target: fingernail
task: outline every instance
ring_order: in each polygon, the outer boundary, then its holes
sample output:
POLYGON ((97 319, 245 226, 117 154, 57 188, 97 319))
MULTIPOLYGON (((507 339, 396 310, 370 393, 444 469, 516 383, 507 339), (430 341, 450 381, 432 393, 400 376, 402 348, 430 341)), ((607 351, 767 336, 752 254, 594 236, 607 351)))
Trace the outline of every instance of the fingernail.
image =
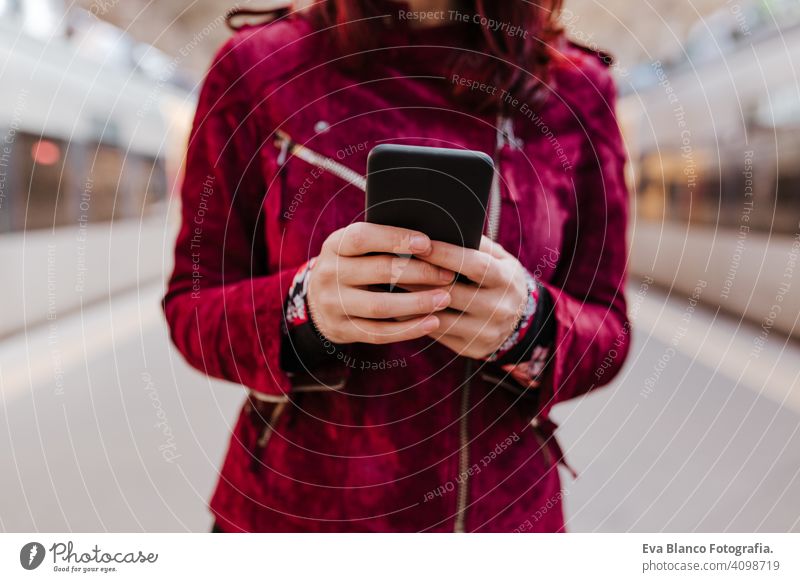
POLYGON ((445 292, 440 292, 435 294, 433 298, 434 304, 435 309, 442 309, 448 306, 450 302, 450 295, 445 292))
POLYGON ((455 273, 451 271, 443 269, 439 271, 439 277, 441 281, 446 283, 452 281, 455 275, 455 273))
POLYGON ((430 241, 428 237, 424 235, 412 235, 410 242, 410 250, 417 252, 422 252, 428 250, 430 243, 430 241))
POLYGON ((437 318, 433 317, 423 321, 421 325, 422 329, 427 333, 433 331, 438 328, 439 322, 437 318))

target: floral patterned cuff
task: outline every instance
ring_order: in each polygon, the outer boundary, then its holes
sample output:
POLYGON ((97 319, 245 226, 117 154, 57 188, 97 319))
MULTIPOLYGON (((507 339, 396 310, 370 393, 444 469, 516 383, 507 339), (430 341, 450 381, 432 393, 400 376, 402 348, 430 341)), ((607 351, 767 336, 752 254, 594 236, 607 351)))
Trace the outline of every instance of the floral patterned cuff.
POLYGON ((513 331, 501 346, 492 354, 485 361, 494 362, 500 360, 524 339, 530 330, 535 318, 538 302, 539 304, 539 285, 530 273, 526 273, 527 285, 527 300, 520 317, 513 331))
POLYGON ((307 300, 309 276, 311 270, 316 262, 316 258, 312 258, 301 266, 296 273, 289 290, 286 303, 285 312, 285 332, 302 325, 310 322, 310 316, 308 310, 307 300))
POLYGON ((310 313, 307 300, 310 273, 317 259, 312 259, 299 268, 293 280, 286 298, 281 357, 281 365, 283 370, 290 374, 307 373, 311 371, 319 371, 337 362, 337 358, 346 347, 329 341, 316 327, 310 313))
POLYGON ((553 312, 553 301, 548 291, 530 276, 529 283, 529 300, 524 313, 516 330, 509 339, 511 345, 504 344, 490 361, 495 363, 518 383, 527 388, 534 388, 538 386, 551 358, 555 339, 555 320, 553 312), (530 304, 534 305, 532 314, 527 311, 530 304))

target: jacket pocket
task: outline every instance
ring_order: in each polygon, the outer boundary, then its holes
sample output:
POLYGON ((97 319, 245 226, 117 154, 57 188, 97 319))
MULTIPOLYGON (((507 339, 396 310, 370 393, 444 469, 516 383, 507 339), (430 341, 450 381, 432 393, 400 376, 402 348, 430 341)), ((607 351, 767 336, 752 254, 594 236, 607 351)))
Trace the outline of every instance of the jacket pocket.
POLYGON ((281 130, 277 130, 274 145, 278 150, 277 166, 283 168, 291 155, 320 170, 328 173, 354 186, 363 192, 366 192, 366 180, 364 176, 330 157, 319 153, 294 141, 290 135, 281 130))
POLYGON ((251 396, 248 402, 248 413, 255 429, 256 439, 251 451, 251 470, 255 473, 260 473, 263 467, 263 460, 269 443, 275 431, 276 426, 283 416, 289 401, 269 402, 257 400, 251 396))
POLYGON ((539 399, 539 395, 538 391, 522 385, 513 378, 510 373, 503 370, 498 367, 485 365, 480 374, 482 380, 493 386, 497 386, 507 391, 523 402, 533 410, 537 404, 539 399))
POLYGON ((544 417, 536 416, 530 423, 533 434, 540 446, 542 452, 547 463, 550 467, 561 465, 569 472, 574 480, 578 477, 577 473, 567 461, 565 456, 556 437, 555 432, 557 425, 548 418, 544 417))
POLYGON ((269 206, 265 213, 269 217, 274 217, 274 232, 281 234, 272 243, 274 248, 280 247, 280 264, 301 264, 319 252, 326 238, 337 229, 348 225, 350 212, 357 208, 360 213, 363 207, 364 176, 334 159, 299 143, 283 131, 278 130, 269 155, 265 160, 275 177, 270 183, 270 192, 274 195, 264 198, 269 206), (354 197, 360 202, 354 203, 354 197))
POLYGON ((288 133, 278 129, 273 144, 278 151, 276 160, 277 174, 281 199, 281 209, 280 220, 283 225, 294 216, 296 203, 290 192, 290 182, 287 176, 289 159, 295 158, 307 165, 309 169, 296 189, 301 199, 306 191, 325 174, 354 186, 365 193, 366 188, 366 177, 328 156, 319 153, 297 142, 288 133))

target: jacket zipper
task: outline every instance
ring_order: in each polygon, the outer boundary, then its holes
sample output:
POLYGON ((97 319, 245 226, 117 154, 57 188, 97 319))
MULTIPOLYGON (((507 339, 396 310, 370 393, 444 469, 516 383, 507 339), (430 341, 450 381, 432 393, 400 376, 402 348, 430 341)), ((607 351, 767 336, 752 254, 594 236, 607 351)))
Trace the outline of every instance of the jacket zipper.
POLYGON ((288 133, 277 129, 276 134, 275 145, 280 151, 277 161, 281 172, 290 154, 347 182, 363 191, 366 191, 366 178, 357 172, 331 158, 318 153, 294 141, 288 133))
MULTIPOLYGON (((313 150, 294 141, 289 134, 281 130, 277 130, 274 144, 279 150, 277 161, 280 171, 282 172, 290 154, 314 166, 329 172, 363 191, 366 191, 366 177, 327 156, 318 153, 313 150)), ((502 208, 499 172, 499 155, 496 155, 495 164, 496 169, 491 185, 488 215, 488 234, 491 240, 497 240, 502 208)), ((508 118, 498 118, 496 145, 497 154, 509 143, 514 144, 513 127, 508 118)))
POLYGON ((496 131, 496 139, 494 160, 495 170, 491 184, 489 208, 488 211, 488 235, 492 240, 496 240, 500 221, 501 205, 501 193, 499 163, 500 161, 500 153, 506 144, 506 140, 503 130, 503 118, 498 116, 496 131))
MULTIPOLYGON (((468 501, 468 485, 470 457, 469 450, 469 425, 468 418, 471 388, 472 360, 467 360, 466 373, 460 406, 459 433, 460 444, 459 455, 459 475, 457 497, 457 508, 454 526, 454 533, 465 533, 466 510, 468 501)), ((496 125, 495 170, 491 186, 488 214, 487 229, 487 234, 492 241, 496 241, 498 237, 502 206, 500 180, 500 154, 507 145, 516 148, 518 144, 513 132, 513 119, 502 116, 498 116, 496 125)))
POLYGON ((468 500, 468 470, 470 461, 469 448, 469 425, 468 420, 472 366, 472 360, 467 360, 465 368, 465 378, 461 396, 459 426, 459 441, 460 441, 458 474, 457 507, 454 528, 454 533, 465 533, 466 508, 468 500))
POLYGON ((487 233, 492 240, 497 240, 499 229, 502 208, 500 176, 501 171, 501 155, 504 149, 508 147, 514 150, 521 148, 522 142, 515 137, 513 126, 513 119, 509 117, 498 116, 496 126, 496 140, 494 160, 496 170, 492 181, 488 214, 488 226, 487 233))

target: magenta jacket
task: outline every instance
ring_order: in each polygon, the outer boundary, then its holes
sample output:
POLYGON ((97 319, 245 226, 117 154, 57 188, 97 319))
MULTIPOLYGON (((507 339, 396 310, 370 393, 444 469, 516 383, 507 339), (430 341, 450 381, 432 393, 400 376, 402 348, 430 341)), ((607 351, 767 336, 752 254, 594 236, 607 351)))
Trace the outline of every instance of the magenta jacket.
MULTIPOLYGON (((625 155, 614 113, 615 89, 604 58, 564 41, 552 69, 546 101, 540 106, 518 102, 502 136, 499 163, 502 180, 499 242, 522 262, 553 297, 555 323, 554 355, 538 388, 526 387, 495 365, 461 358, 428 338, 385 346, 355 344, 333 364, 306 374, 289 374, 280 367, 285 298, 297 268, 317 253, 329 233, 363 217, 363 177, 368 149, 386 140, 419 145, 462 147, 493 153, 498 141, 497 120, 493 114, 477 115, 452 101, 450 79, 438 78, 436 48, 391 48, 373 55, 368 76, 327 61, 324 34, 313 31, 303 18, 241 29, 219 52, 203 85, 189 147, 182 196, 182 223, 164 307, 174 343, 190 364, 211 376, 243 385, 249 393, 235 427, 210 509, 224 531, 482 531, 558 531, 564 528, 558 467, 561 457, 548 416, 551 407, 609 382, 620 369, 629 347, 629 330, 623 293, 626 259, 627 194, 623 174, 625 155)), ((387 44, 447 44, 453 27, 400 33, 387 44)))

